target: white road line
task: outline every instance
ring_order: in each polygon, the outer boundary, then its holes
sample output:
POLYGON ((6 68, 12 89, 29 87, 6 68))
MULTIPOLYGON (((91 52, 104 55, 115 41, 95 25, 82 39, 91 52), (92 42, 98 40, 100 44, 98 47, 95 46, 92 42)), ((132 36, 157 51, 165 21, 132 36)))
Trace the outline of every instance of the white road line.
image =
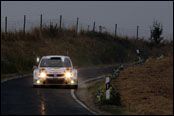
POLYGON ((76 96, 75 97, 74 89, 71 89, 71 95, 76 102, 79 103, 79 104, 90 112, 96 115, 100 115, 90 109, 84 104, 79 100, 78 100, 76 96))
POLYGON ((103 76, 99 76, 95 78, 89 79, 83 82, 83 83, 87 83, 91 81, 96 80, 107 76, 105 75, 101 75, 103 76))
MULTIPOLYGON (((77 98, 74 92, 74 89, 71 89, 71 95, 73 99, 83 107, 92 113, 96 115, 101 115, 95 112, 90 109, 77 98)), ((83 83, 87 83, 91 81, 99 79, 105 77, 105 75, 100 76, 95 78, 89 79, 83 82, 83 83)))

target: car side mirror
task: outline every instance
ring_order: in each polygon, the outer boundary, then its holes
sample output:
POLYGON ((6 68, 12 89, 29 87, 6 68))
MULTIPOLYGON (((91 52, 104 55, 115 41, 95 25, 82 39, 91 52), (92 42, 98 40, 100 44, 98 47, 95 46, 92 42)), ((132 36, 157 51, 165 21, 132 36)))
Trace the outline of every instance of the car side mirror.
POLYGON ((37 66, 33 66, 33 69, 37 69, 37 66))

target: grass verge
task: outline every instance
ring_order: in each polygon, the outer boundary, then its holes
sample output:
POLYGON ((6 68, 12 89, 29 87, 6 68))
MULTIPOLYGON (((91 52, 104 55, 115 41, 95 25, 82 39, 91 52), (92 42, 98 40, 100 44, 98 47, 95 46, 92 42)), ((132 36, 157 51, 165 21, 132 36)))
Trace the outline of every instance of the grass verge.
POLYGON ((88 83, 84 84, 76 91, 76 93, 80 100, 86 104, 89 107, 95 111, 101 114, 125 115, 172 115, 173 113, 173 56, 169 56, 158 60, 155 58, 150 58, 148 62, 147 62, 143 65, 133 66, 135 67, 129 67, 125 70, 121 72, 119 77, 118 77, 110 83, 116 90, 120 95, 121 101, 120 99, 121 104, 119 105, 112 105, 112 102, 117 101, 119 101, 118 97, 114 99, 107 103, 106 101, 96 104, 94 104, 94 100, 96 96, 98 90, 104 86, 105 82, 105 78, 88 83))
POLYGON ((135 111, 132 109, 128 109, 125 107, 121 105, 111 105, 106 103, 94 104, 94 100, 96 96, 96 92, 98 89, 103 87, 103 83, 105 83, 105 78, 103 78, 98 80, 97 80, 89 82, 89 83, 82 84, 79 88, 79 89, 75 91, 75 93, 80 100, 89 107, 96 112, 103 115, 118 115, 127 114, 131 114, 133 115, 135 111))

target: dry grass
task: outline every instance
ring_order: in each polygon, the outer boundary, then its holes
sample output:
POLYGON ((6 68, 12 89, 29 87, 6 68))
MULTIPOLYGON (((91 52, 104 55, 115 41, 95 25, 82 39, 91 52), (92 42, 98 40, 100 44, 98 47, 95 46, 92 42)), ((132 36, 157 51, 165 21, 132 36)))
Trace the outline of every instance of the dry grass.
POLYGON ((130 67, 125 70, 125 71, 121 72, 121 75, 115 80, 111 83, 119 90, 121 97, 121 101, 124 106, 130 109, 135 109, 138 115, 139 114, 146 114, 151 115, 149 114, 155 115, 153 114, 160 115, 169 115, 173 114, 173 56, 172 56, 157 60, 153 58, 152 58, 145 64, 141 66, 130 67))
POLYGON ((102 79, 97 80, 89 82, 89 83, 82 84, 81 82, 84 82, 80 79, 79 83, 80 81, 79 87, 75 92, 78 98, 87 106, 94 111, 102 115, 135 115, 136 113, 134 109, 129 109, 123 106, 112 105, 108 104, 103 104, 97 103, 99 104, 94 104, 94 101, 96 97, 96 93, 99 88, 103 88, 103 85, 105 85, 105 82, 106 78, 102 78, 102 79))
POLYGON ((77 91, 76 92, 77 95, 82 102, 83 102, 93 110, 105 115, 109 114, 120 115, 138 115, 136 114, 143 115, 169 115, 173 114, 173 56, 168 56, 170 57, 165 57, 162 59, 158 60, 154 58, 150 58, 149 61, 142 65, 127 68, 126 70, 122 71, 119 77, 111 82, 112 86, 120 93, 121 101, 121 106, 112 105, 106 104, 94 104, 95 95, 97 90, 102 87, 105 82, 105 78, 85 84, 81 85, 77 91))
POLYGON ((128 62, 134 60, 136 56, 135 49, 140 49, 142 52, 144 57, 151 56, 154 54, 164 53, 162 54, 167 55, 170 53, 173 54, 173 44, 166 43, 164 46, 152 48, 152 51, 149 47, 149 43, 145 41, 140 41, 133 38, 129 38, 119 37, 115 38, 108 33, 89 32, 85 31, 81 32, 77 35, 75 31, 75 26, 72 26, 72 28, 59 30, 56 26, 52 25, 41 28, 43 29, 41 31, 40 28, 34 28, 29 32, 24 35, 23 31, 15 32, 1 33, 1 74, 17 73, 21 73, 25 71, 31 72, 34 64, 36 56, 53 55, 53 54, 66 55, 70 56, 72 60, 74 65, 81 67, 94 66, 102 65, 119 63, 128 62))

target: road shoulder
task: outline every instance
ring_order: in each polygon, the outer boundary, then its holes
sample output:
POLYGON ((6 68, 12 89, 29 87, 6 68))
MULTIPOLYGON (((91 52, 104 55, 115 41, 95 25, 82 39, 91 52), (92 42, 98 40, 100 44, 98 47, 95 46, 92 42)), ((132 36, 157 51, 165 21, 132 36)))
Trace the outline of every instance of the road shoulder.
POLYGON ((96 77, 93 81, 89 80, 88 80, 84 82, 79 84, 79 87, 76 91, 75 89, 75 94, 78 99, 88 107, 94 111, 98 114, 105 115, 111 115, 111 114, 104 111, 103 111, 96 106, 93 101, 94 99, 94 97, 91 93, 91 91, 89 91, 89 88, 95 84, 97 82, 103 81, 103 78, 105 77, 99 76, 101 77, 96 77))

